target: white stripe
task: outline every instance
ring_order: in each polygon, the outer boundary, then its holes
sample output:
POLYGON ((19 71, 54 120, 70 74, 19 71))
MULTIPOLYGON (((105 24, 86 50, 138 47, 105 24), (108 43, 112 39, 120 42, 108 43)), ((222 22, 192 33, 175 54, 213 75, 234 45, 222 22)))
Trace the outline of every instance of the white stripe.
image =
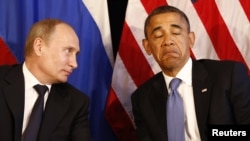
POLYGON ((216 0, 216 3, 219 10, 225 22, 232 37, 238 48, 249 68, 250 68, 250 53, 249 55, 250 50, 249 45, 250 47, 250 25, 247 17, 239 1, 233 0, 216 0))
POLYGON ((93 17, 96 23, 99 28, 101 34, 104 47, 107 54, 109 58, 111 64, 113 67, 114 61, 113 52, 111 38, 111 33, 109 19, 107 1, 105 0, 98 1, 96 0, 82 0, 82 1, 88 9, 91 14, 93 17))
POLYGON ((192 50, 197 60, 198 59, 206 58, 218 60, 218 57, 216 52, 215 51, 211 41, 201 20, 195 9, 192 4, 191 0, 180 0, 182 1, 174 0, 167 0, 168 4, 174 6, 178 7, 181 10, 188 16, 192 32, 193 30, 195 34, 195 44, 192 50))
POLYGON ((148 15, 143 6, 139 0, 129 0, 128 2, 126 14, 126 19, 125 19, 135 39, 143 54, 146 59, 151 67, 153 72, 156 73, 160 71, 160 67, 159 66, 153 58, 153 56, 151 55, 149 56, 146 52, 142 44, 142 39, 144 39, 144 24, 145 20, 148 15))
POLYGON ((119 54, 117 54, 116 61, 114 67, 114 69, 112 79, 112 87, 115 92, 116 93, 118 98, 120 102, 123 106, 125 110, 131 119, 133 119, 132 108, 131 100, 130 97, 134 90, 137 88, 126 69, 122 60, 121 59, 119 54))

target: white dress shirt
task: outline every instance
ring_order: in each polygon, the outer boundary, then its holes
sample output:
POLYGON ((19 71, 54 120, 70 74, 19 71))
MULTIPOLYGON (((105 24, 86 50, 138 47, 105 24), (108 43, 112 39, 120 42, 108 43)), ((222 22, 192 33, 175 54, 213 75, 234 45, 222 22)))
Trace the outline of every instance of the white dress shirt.
MULTIPOLYGON (((27 68, 25 62, 23 65, 23 69, 25 89, 25 94, 24 109, 24 113, 23 124, 22 133, 23 133, 27 126, 32 109, 37 99, 39 94, 36 91, 33 87, 34 85, 39 84, 43 85, 45 84, 41 84, 35 77, 27 68)), ((49 91, 46 92, 44 96, 44 108, 48 97, 48 96, 51 86, 52 85, 45 85, 48 87, 49 91)))
MULTIPOLYGON (((201 141, 197 123, 196 114, 195 110, 193 93, 192 80, 192 62, 191 58, 190 58, 183 68, 180 71, 177 75, 176 78, 178 78, 182 80, 181 84, 180 85, 177 89, 181 96, 183 100, 183 103, 185 115, 185 140, 188 141, 201 141)), ((170 77, 163 73, 164 77, 167 87, 169 94, 170 92, 169 84, 173 77, 170 77)))

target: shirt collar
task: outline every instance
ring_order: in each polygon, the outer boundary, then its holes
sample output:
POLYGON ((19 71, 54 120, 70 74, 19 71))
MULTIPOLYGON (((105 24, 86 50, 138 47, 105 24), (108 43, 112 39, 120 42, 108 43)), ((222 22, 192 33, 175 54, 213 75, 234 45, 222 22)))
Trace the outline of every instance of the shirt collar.
POLYGON ((187 62, 177 75, 176 77, 179 78, 184 82, 191 86, 192 86, 192 61, 190 57, 189 60, 187 62))
MULTIPOLYGON (((182 80, 184 82, 190 86, 192 86, 192 60, 190 57, 189 59, 182 69, 180 70, 176 76, 176 78, 178 78, 182 80)), ((173 77, 168 76, 162 72, 167 85, 168 85, 173 78, 173 77)))

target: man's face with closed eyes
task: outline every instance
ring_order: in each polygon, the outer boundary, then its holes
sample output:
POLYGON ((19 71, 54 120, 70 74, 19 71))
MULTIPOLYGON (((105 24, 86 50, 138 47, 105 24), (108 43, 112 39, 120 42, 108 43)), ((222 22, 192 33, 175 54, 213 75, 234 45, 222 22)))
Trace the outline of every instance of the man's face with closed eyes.
POLYGON ((193 32, 189 32, 188 29, 187 23, 184 18, 179 15, 178 13, 172 12, 167 12, 169 13, 164 13, 155 15, 150 19, 149 23, 146 28, 147 39, 143 39, 143 45, 147 53, 150 55, 152 54, 155 59, 160 66, 163 71, 163 72, 172 74, 172 73, 176 74, 185 64, 188 60, 190 56, 190 48, 193 47, 194 41, 194 34, 193 32))

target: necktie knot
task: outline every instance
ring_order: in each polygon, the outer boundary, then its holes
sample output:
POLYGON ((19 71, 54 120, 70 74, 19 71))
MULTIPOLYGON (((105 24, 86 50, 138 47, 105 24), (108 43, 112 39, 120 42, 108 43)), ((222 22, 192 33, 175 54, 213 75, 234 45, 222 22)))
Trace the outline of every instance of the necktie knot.
POLYGON ((44 96, 46 92, 48 89, 49 88, 45 85, 42 85, 38 84, 34 86, 34 89, 38 92, 39 96, 44 96))
POLYGON ((173 78, 170 83, 169 86, 171 89, 172 90, 176 90, 179 85, 180 85, 181 81, 181 79, 177 78, 173 78))

